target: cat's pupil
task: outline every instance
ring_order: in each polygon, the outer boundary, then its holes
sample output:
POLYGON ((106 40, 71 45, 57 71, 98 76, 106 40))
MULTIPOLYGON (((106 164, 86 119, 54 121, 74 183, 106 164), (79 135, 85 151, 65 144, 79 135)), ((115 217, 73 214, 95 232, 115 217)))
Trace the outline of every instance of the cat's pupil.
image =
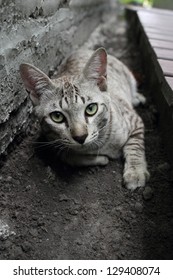
POLYGON ((93 109, 93 105, 91 105, 88 107, 89 111, 92 111, 93 109))
POLYGON ((98 107, 97 103, 91 103, 93 104, 89 104, 87 107, 85 112, 87 116, 91 116, 95 115, 98 109, 98 107))
POLYGON ((65 121, 65 117, 64 116, 61 112, 56 111, 51 113, 50 112, 50 116, 53 121, 57 123, 61 123, 65 121))

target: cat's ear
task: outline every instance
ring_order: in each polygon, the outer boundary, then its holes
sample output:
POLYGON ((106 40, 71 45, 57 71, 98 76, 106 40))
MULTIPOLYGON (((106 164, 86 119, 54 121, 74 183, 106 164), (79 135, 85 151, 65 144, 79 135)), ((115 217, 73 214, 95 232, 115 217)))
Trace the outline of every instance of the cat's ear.
POLYGON ((107 89, 107 54, 105 49, 103 48, 98 48, 93 54, 87 63, 84 69, 83 74, 86 79, 95 81, 101 91, 106 91, 107 89))
POLYGON ((38 105, 41 94, 48 90, 49 90, 54 86, 49 78, 49 77, 40 70, 34 66, 29 64, 21 64, 20 67, 20 73, 25 87, 28 92, 29 92, 30 96, 31 99, 34 105, 38 105))

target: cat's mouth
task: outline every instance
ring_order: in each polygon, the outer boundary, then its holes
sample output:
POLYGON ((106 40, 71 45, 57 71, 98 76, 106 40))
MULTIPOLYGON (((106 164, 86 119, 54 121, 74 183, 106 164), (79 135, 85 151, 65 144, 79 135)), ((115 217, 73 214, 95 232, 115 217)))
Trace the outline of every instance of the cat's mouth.
POLYGON ((102 142, 98 141, 98 135, 96 138, 96 136, 94 137, 93 138, 89 140, 85 139, 87 140, 83 143, 74 143, 70 145, 70 148, 75 151, 89 151, 99 149, 101 145, 101 143, 102 142))

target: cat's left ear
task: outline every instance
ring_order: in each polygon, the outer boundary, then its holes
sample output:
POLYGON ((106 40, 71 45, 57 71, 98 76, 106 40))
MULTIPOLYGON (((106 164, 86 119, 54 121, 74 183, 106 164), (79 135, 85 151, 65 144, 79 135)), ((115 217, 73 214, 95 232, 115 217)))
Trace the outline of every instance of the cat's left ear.
POLYGON ((39 104, 40 98, 43 93, 53 88, 53 85, 49 77, 40 70, 34 66, 29 64, 21 64, 20 67, 20 71, 21 77, 23 81, 25 87, 29 93, 30 97, 32 101, 35 106, 39 104))
POLYGON ((84 69, 83 74, 86 79, 95 81, 101 91, 106 91, 107 89, 107 54, 105 49, 103 48, 98 48, 93 54, 86 65, 84 69))

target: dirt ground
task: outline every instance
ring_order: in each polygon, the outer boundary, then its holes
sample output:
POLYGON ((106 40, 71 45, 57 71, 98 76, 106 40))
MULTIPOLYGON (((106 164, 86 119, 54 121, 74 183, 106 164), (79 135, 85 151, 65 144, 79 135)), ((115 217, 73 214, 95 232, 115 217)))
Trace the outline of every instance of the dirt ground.
POLYGON ((150 97, 150 91, 143 75, 140 55, 133 43, 127 40, 126 25, 123 19, 119 19, 117 22, 113 21, 103 25, 97 33, 95 46, 104 45, 108 52, 116 56, 126 63, 134 73, 139 82, 139 89, 146 95, 148 100, 145 106, 138 108, 138 112, 143 118, 146 128, 146 152, 149 170, 151 174, 151 178, 146 187, 131 192, 123 187, 122 180, 123 160, 113 161, 106 167, 83 168, 73 169, 61 165, 55 158, 54 153, 43 144, 39 147, 33 144, 38 141, 39 131, 35 125, 28 129, 27 135, 6 158, 0 170, 0 259, 127 259, 173 259, 173 188, 170 173, 170 167, 165 154, 163 145, 158 128, 158 121, 159 117, 150 97))

